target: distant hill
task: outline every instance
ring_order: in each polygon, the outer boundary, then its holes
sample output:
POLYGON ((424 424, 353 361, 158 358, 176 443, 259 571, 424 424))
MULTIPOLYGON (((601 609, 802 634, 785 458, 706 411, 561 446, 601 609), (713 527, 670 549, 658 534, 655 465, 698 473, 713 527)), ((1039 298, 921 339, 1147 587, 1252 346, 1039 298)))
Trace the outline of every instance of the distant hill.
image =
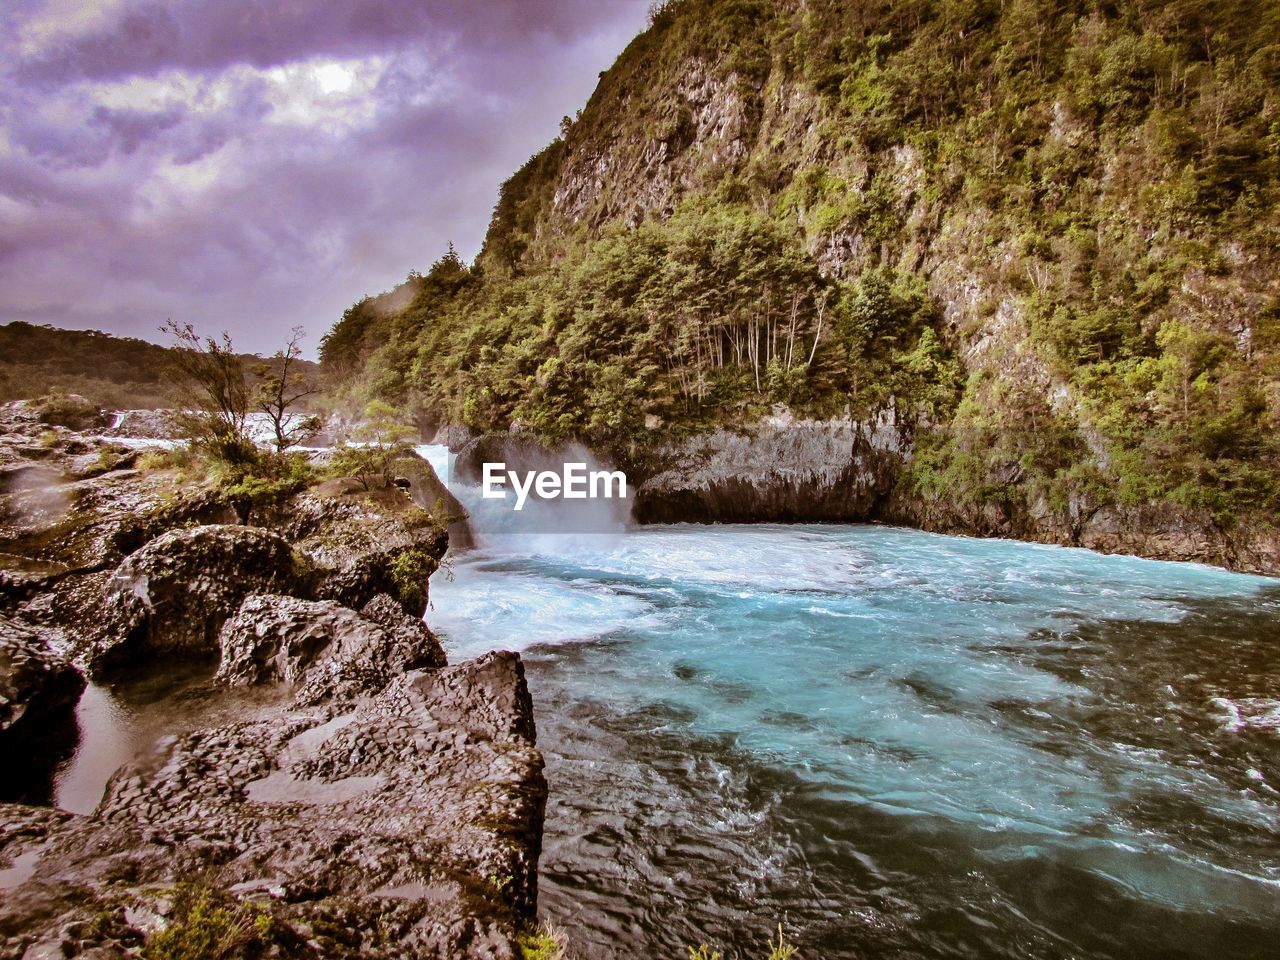
MULTIPOLYGON (((171 349, 139 339, 118 337, 99 331, 68 330, 18 321, 0 326, 0 402, 36 397, 53 392, 80 394, 108 409, 159 408, 173 405, 171 349)), ((304 372, 318 375, 319 366, 308 361, 299 361, 304 372)), ((245 354, 246 365, 262 358, 245 354)))

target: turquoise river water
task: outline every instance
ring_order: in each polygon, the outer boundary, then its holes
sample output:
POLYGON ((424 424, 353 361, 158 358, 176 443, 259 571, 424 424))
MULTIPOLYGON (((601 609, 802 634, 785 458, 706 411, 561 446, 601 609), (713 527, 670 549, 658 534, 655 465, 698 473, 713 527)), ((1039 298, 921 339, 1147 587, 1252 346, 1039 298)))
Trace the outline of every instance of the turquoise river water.
POLYGON ((525 659, 551 791, 541 872, 541 912, 565 929, 578 957, 684 959, 689 944, 711 943, 730 957, 761 958, 779 922, 805 958, 1007 957, 1250 958, 1280 955, 1280 592, 1276 581, 1203 567, 869 526, 646 527, 607 535, 516 537, 454 557, 452 579, 436 574, 428 617, 456 660, 494 648, 520 649, 525 659))

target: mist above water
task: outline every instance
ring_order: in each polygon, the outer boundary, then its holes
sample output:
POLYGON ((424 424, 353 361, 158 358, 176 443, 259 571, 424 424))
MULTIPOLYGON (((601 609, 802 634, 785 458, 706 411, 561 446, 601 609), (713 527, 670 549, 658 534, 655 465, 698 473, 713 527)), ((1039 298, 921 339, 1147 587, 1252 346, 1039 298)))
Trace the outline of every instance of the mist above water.
MULTIPOLYGON (((592 543, 599 535, 618 536, 630 523, 633 490, 628 484, 625 497, 603 496, 582 499, 542 498, 532 488, 520 510, 516 510, 517 498, 509 482, 506 486, 508 495, 501 499, 484 497, 479 478, 463 478, 454 467, 454 459, 447 447, 433 444, 417 446, 416 451, 432 465, 438 476, 463 505, 469 515, 468 526, 475 541, 495 550, 532 551, 552 551, 566 549, 574 538, 585 537, 584 543, 592 543)), ((579 443, 569 443, 536 457, 523 450, 520 462, 506 465, 519 474, 523 484, 529 471, 561 474, 566 464, 582 464, 586 475, 596 472, 609 472, 615 469, 603 464, 579 443)))
POLYGON ((66 517, 74 502, 66 483, 66 479, 60 472, 42 464, 34 464, 9 471, 5 476, 0 494, 7 494, 3 509, 5 522, 18 527, 44 528, 54 525, 66 517))

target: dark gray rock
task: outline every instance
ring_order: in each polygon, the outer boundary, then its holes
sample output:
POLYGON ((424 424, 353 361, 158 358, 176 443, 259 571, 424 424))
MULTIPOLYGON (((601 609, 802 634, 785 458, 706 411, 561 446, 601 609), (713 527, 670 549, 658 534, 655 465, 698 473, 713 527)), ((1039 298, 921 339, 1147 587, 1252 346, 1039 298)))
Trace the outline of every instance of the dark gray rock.
POLYGON ((447 665, 447 658, 437 638, 427 627, 422 618, 408 615, 393 598, 385 594, 379 594, 361 609, 361 617, 379 624, 405 654, 402 669, 433 669, 447 665))
POLYGON ((75 951, 136 946, 146 932, 175 923, 175 902, 193 879, 232 910, 249 903, 272 918, 270 940, 286 956, 358 955, 376 960, 455 957, 517 960, 517 931, 535 915, 536 877, 546 786, 534 737, 532 708, 518 655, 499 652, 439 671, 403 673, 378 694, 342 708, 330 703, 185 735, 152 763, 117 773, 95 815, 87 818, 0 804, 0 868, 21 862, 16 881, 0 901, 0 943, 12 957, 72 934, 75 951))
POLYGON ((475 436, 471 430, 463 425, 446 423, 438 426, 431 442, 447 446, 452 451, 457 452, 464 448, 475 436))
POLYGON ((218 650, 218 635, 223 623, 250 593, 305 594, 310 589, 306 575, 290 544, 279 535, 263 529, 230 525, 211 525, 171 531, 156 538, 122 562, 107 580, 102 608, 102 626, 89 659, 93 671, 122 664, 134 656, 180 652, 211 655, 218 650))
POLYGON ((246 598, 235 615, 225 622, 220 633, 221 661, 215 680, 232 686, 281 682, 300 685, 297 702, 310 705, 325 700, 351 699, 378 692, 408 668, 437 668, 445 664, 443 649, 423 624, 406 615, 396 601, 383 594, 373 599, 362 614, 330 601, 309 601, 283 596, 253 595, 246 598))
MULTIPOLYGON (((15 472, 0 519, 0 551, 9 552, 0 601, 23 632, 18 645, 0 641, 0 696, 23 758, 55 741, 22 732, 38 714, 40 730, 69 731, 73 746, 76 729, 71 709, 84 681, 42 642, 54 633, 93 669, 126 668, 144 658, 167 653, 214 656, 227 646, 222 678, 234 683, 292 682, 295 689, 230 692, 238 719, 177 738, 115 776, 93 817, 9 804, 0 810, 0 956, 136 957, 150 932, 184 923, 178 902, 200 891, 250 929, 259 910, 272 916, 269 956, 519 957, 515 934, 533 917, 545 784, 519 658, 504 656, 448 668, 440 646, 421 621, 427 581, 449 544, 442 521, 452 510, 428 476, 408 476, 407 488, 365 492, 327 483, 260 517, 260 528, 222 525, 231 509, 214 491, 174 487, 175 475, 117 468, 91 478, 101 441, 84 442, 21 411, 0 420, 0 470, 15 472), (54 493, 57 507, 38 515, 30 499, 54 493)), ((17 795, 42 803, 52 792, 38 785, 17 795)))
POLYGON ((773 417, 740 432, 718 430, 657 451, 653 457, 662 468, 638 486, 633 515, 641 523, 698 522, 775 522, 854 521, 868 519, 893 486, 909 444, 889 417, 870 424, 844 419, 821 421, 796 421, 786 415, 773 417))
POLYGON ((446 526, 449 547, 458 550, 467 549, 474 545, 474 537, 470 527, 467 510, 448 488, 429 463, 417 456, 399 461, 397 471, 407 484, 408 493, 413 502, 436 518, 446 526))
POLYGON ((354 611, 330 601, 310 601, 283 596, 255 594, 246 598, 235 614, 223 623, 219 637, 221 659, 215 681, 235 686, 282 682, 292 684, 299 682, 320 656, 337 652, 344 643, 356 648, 374 648, 386 637, 377 625, 363 619, 354 611))
POLYGON ((1072 498, 1064 509, 1051 509, 1043 501, 1027 507, 1017 498, 966 504, 948 499, 922 497, 900 484, 878 512, 876 520, 947 534, 998 537, 1087 548, 1105 553, 1128 554, 1164 560, 1209 563, 1230 569, 1274 575, 1280 572, 1280 529, 1269 524, 1247 523, 1223 526, 1208 512, 1170 506, 1100 506, 1083 498, 1072 498))
POLYGON ((429 577, 437 568, 449 544, 447 528, 427 510, 414 505, 409 496, 395 489, 378 492, 386 498, 399 498, 395 509, 350 500, 304 494, 288 504, 288 520, 279 528, 310 564, 314 599, 327 599, 356 609, 363 606, 380 593, 394 597, 406 612, 420 619, 427 607, 429 577))
POLYGON ((52 650, 47 635, 38 629, 0 616, 0 741, 22 735, 24 730, 56 713, 67 714, 75 705, 85 685, 84 677, 65 659, 52 650))

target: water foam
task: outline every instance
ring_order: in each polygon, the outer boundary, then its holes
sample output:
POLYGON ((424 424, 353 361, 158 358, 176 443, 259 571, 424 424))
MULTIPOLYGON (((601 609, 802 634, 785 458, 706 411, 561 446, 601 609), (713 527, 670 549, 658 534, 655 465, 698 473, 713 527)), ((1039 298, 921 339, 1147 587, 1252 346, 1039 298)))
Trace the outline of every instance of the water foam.
MULTIPOLYGON (((841 884, 814 871, 811 832, 830 836, 832 824, 796 820, 797 805, 820 804, 899 840, 876 855, 891 863, 942 839, 975 883, 988 884, 1052 942, 1072 943, 1077 930, 1043 902, 1022 903, 1023 873, 1048 879, 1064 872, 1145 906, 1199 918, 1250 911, 1268 918, 1275 877, 1262 853, 1280 820, 1255 753, 1221 753, 1204 735, 1270 733, 1275 701, 1254 691, 1261 679, 1230 664, 1216 620, 1188 628, 1207 639, 1188 648, 1179 631, 1216 609, 1275 609, 1270 624, 1280 622, 1273 581, 1211 569, 1035 545, 944 537, 890 528, 819 526, 675 526, 632 529, 616 537, 546 538, 455 556, 453 582, 433 580, 431 621, 458 656, 498 646, 524 649, 539 710, 540 743, 581 795, 547 824, 564 878, 551 873, 552 903, 583 902, 573 863, 627 862, 614 900, 602 875, 590 878, 601 911, 631 915, 627 889, 661 879, 682 904, 699 897, 697 867, 664 874, 670 818, 707 850, 688 861, 731 874, 736 897, 765 898, 765 910, 799 909, 796 891, 841 884), (594 845, 555 847, 556 830, 578 838, 613 829, 619 805, 635 808, 636 825, 597 859, 594 845), (800 784, 770 800, 740 796, 747 763, 800 784), (1219 699, 1201 698, 1183 676, 1214 672, 1219 699), (584 768, 569 759, 575 737, 603 751, 584 768), (789 900, 772 902, 770 870, 788 878, 789 900), (667 814, 653 811, 657 790, 682 798, 667 814), (644 765, 672 763, 657 779, 644 765), (654 738, 679 744, 654 753, 654 738), (617 788, 601 789, 601 777, 617 777, 617 788)), ((909 901, 921 880, 900 864, 881 881, 909 901)), ((970 910, 977 923, 1007 925, 979 900, 970 910)), ((595 948, 607 943, 620 934, 603 918, 595 948)), ((841 907, 849 916, 867 908, 852 899, 841 907)))

